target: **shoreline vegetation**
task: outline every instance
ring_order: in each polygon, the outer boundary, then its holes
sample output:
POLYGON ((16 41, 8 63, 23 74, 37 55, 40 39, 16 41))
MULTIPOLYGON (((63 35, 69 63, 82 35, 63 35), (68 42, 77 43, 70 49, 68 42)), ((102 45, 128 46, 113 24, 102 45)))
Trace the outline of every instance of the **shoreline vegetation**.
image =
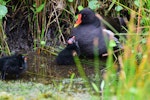
MULTIPOLYGON (((0 100, 66 100, 66 98, 69 100, 138 100, 149 100, 150 96, 149 94, 150 92, 150 66, 150 34, 150 0, 90 0, 22 0, 0 0, 0 57, 8 55, 19 50, 24 54, 29 57, 28 61, 27 61, 29 65, 28 70, 33 70, 33 81, 31 80, 26 81, 12 80, 0 81, 0 100), (126 24, 128 28, 125 40, 120 38, 120 40, 123 45, 124 51, 117 57, 113 57, 112 48, 108 48, 108 57, 106 62, 101 66, 107 66, 103 69, 99 69, 102 63, 101 63, 96 55, 94 61, 90 61, 86 59, 80 61, 78 57, 75 57, 76 66, 69 67, 67 66, 58 66, 53 63, 55 57, 66 45, 66 41, 70 35, 70 31, 76 19, 76 14, 85 7, 89 7, 99 14, 103 16, 112 17, 125 17, 130 21, 126 24), (42 76, 50 77, 51 83, 45 84, 41 84, 42 80, 34 81, 34 77, 39 77, 42 76), (69 77, 69 82, 57 81, 58 75, 62 75, 61 80, 65 79, 69 77), (83 78, 76 83, 75 83, 76 78, 83 78), (119 72, 118 71, 118 65, 120 65, 119 72), (90 69, 87 74, 86 71, 87 69, 90 69), (54 58, 50 56, 55 55, 54 58), (32 52, 30 55, 30 51, 32 52)), ((118 32, 114 33, 118 34, 118 32)), ((121 35, 125 35, 119 33, 121 35)), ((27 74, 29 74, 27 70, 27 74)))

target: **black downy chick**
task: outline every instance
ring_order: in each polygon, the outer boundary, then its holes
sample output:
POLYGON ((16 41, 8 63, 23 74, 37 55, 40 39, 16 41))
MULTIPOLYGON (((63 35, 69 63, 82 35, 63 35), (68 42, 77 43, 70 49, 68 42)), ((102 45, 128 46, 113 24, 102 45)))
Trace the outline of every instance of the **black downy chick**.
POLYGON ((15 78, 18 78, 20 74, 24 72, 27 68, 27 58, 20 54, 14 54, 16 55, 8 56, 0 58, 0 64, 1 78, 3 80, 5 80, 6 76, 6 74, 11 75, 9 76, 14 75, 17 77, 15 78))
POLYGON ((79 56, 80 54, 80 49, 78 45, 78 43, 79 42, 75 41, 75 36, 71 37, 68 41, 68 45, 64 48, 65 49, 61 51, 56 58, 56 63, 59 65, 71 65, 75 64, 74 60, 74 56, 76 55, 79 56))

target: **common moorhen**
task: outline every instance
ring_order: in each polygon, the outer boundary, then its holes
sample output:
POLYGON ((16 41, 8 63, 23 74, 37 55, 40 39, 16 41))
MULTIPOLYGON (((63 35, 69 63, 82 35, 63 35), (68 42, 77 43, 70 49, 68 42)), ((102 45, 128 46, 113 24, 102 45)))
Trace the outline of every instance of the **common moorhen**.
POLYGON ((75 36, 71 37, 67 42, 68 42, 68 45, 60 52, 56 58, 56 63, 59 65, 71 65, 75 64, 73 56, 74 57, 76 55, 78 55, 79 57, 80 53, 80 49, 78 45, 77 41, 75 41, 75 36))
MULTIPOLYGON (((99 56, 100 56, 105 53, 107 53, 107 48, 106 43, 110 41, 110 38, 113 39, 118 42, 119 41, 116 38, 107 31, 104 31, 104 29, 101 25, 101 22, 97 16, 95 16, 95 14, 92 10, 88 8, 85 8, 79 12, 77 21, 76 22, 74 26, 74 27, 71 32, 71 36, 75 36, 76 38, 76 42, 77 40, 80 48, 81 55, 83 55, 87 57, 93 57, 94 55, 94 44, 93 44, 96 38, 97 40, 98 38, 98 48, 99 56)), ((119 48, 117 44, 116 46, 116 48, 119 48)), ((118 44, 120 43, 116 43, 118 44)))
POLYGON ((8 56, 0 58, 0 66, 1 76, 2 80, 4 80, 7 73, 9 76, 15 75, 16 77, 17 78, 18 78, 20 74, 24 72, 27 68, 27 58, 25 57, 21 54, 14 54, 16 55, 8 56))

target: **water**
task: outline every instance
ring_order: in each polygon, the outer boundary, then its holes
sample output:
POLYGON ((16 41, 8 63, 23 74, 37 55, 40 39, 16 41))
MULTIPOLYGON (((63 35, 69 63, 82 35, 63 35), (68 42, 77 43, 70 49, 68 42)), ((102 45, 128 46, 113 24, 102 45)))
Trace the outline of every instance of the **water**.
MULTIPOLYGON (((80 78, 77 68, 75 65, 66 65, 68 66, 61 65, 57 65, 55 62, 55 58, 57 57, 52 55, 41 53, 40 55, 35 52, 29 52, 27 58, 28 56, 27 65, 28 63, 28 68, 26 72, 21 76, 21 78, 29 81, 41 82, 45 84, 51 83, 54 80, 59 80, 66 79, 70 78, 73 73, 75 74, 75 78, 80 78)), ((84 69, 86 73, 89 77, 94 75, 94 66, 89 64, 90 65, 86 64, 83 64, 84 69)))

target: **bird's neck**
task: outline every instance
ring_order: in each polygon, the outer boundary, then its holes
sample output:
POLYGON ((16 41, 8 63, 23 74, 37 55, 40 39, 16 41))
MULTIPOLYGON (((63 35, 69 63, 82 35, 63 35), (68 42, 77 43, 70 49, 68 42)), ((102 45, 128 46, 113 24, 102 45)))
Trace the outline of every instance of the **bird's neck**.
POLYGON ((95 19, 93 23, 94 26, 99 27, 101 26, 101 22, 100 21, 96 16, 95 19))

